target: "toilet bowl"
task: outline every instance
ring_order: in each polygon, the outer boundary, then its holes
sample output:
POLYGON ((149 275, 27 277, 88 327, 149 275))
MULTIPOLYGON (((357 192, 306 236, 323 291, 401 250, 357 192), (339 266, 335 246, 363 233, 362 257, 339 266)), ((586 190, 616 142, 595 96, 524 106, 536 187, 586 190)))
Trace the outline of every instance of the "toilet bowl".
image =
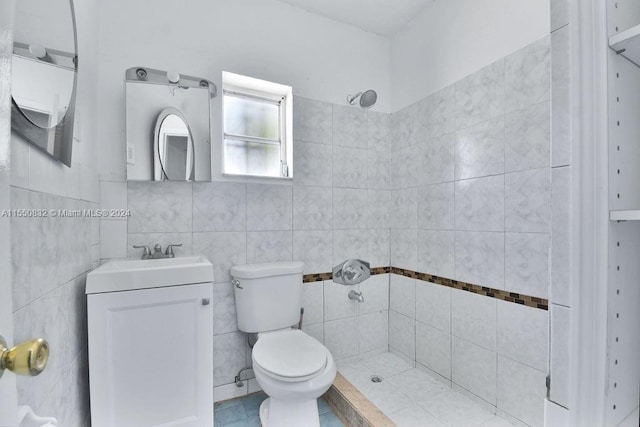
POLYGON ((315 427, 319 426, 319 417, 316 400, 329 389, 335 378, 337 370, 334 359, 328 349, 314 338, 299 330, 290 329, 260 334, 252 352, 253 370, 258 383, 269 397, 260 406, 260 417, 263 427, 285 427, 304 426, 315 427))

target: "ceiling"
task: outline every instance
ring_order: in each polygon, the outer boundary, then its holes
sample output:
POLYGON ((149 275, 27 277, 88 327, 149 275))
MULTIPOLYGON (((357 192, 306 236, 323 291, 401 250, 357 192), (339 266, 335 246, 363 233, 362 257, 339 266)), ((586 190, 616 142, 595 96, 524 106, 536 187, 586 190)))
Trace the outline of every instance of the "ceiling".
POLYGON ((429 5, 435 0, 280 0, 286 3, 340 22, 358 27, 363 30, 385 36, 391 36, 397 32, 413 18, 416 14, 429 5))

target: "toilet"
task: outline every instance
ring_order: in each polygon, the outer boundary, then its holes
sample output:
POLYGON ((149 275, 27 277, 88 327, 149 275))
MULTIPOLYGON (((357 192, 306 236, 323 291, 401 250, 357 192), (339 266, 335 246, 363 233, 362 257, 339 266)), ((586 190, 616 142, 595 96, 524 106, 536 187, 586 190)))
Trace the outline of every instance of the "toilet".
POLYGON ((317 399, 329 389, 335 378, 337 370, 335 362, 329 350, 321 343, 301 330, 292 328, 299 323, 302 303, 302 262, 278 262, 276 263, 250 264, 233 266, 230 271, 234 286, 238 325, 239 330, 248 333, 257 333, 258 338, 252 350, 252 363, 256 380, 268 397, 260 406, 260 420, 263 427, 320 427, 317 399))

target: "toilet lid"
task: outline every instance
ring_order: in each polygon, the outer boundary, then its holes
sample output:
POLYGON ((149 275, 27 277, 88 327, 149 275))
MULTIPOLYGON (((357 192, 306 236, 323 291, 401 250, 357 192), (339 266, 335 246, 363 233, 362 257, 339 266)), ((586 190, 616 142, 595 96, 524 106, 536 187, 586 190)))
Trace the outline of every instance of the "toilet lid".
POLYGON ((323 369, 326 365, 327 359, 327 350, 321 343, 299 330, 290 330, 269 333, 260 337, 253 348, 252 359, 265 370, 282 377, 293 378, 304 377, 312 375, 323 369))

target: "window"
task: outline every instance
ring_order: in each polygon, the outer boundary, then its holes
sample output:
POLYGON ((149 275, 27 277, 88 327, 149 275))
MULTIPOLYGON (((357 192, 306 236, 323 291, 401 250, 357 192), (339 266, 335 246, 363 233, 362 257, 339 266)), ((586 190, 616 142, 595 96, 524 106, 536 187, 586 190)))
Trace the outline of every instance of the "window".
POLYGON ((223 174, 292 178, 292 107, 291 103, 292 93, 291 87, 265 81, 223 71, 223 170, 223 174))

